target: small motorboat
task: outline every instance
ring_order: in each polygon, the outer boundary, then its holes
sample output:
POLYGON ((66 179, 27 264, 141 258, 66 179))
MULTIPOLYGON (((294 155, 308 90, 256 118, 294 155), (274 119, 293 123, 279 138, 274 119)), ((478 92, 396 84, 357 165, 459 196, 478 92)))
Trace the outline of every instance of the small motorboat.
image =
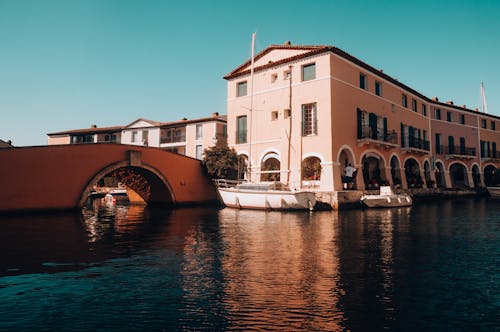
POLYGON ((487 190, 489 194, 492 198, 500 198, 500 186, 496 186, 498 187, 486 187, 487 190))
POLYGON ((412 197, 408 194, 395 194, 392 190, 390 186, 380 186, 380 194, 370 194, 361 196, 360 201, 365 205, 370 208, 383 207, 403 207, 412 205, 412 197))

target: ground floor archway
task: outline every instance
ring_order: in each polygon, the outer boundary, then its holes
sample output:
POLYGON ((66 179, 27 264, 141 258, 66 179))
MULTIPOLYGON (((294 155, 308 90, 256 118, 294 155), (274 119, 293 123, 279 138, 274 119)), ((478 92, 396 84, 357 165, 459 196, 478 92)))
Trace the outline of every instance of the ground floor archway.
POLYGON ((399 160, 396 156, 392 156, 390 163, 391 176, 393 185, 395 188, 399 188, 402 184, 401 171, 401 165, 399 160))
POLYGON ((366 189, 377 189, 383 185, 388 185, 388 182, 385 176, 385 172, 384 171, 385 167, 384 162, 381 156, 375 153, 371 152, 364 155, 362 159, 363 175, 364 184, 366 189))
POLYGON ((484 178, 485 186, 495 186, 500 184, 500 175, 497 168, 495 166, 491 165, 487 165, 484 169, 484 178))
POLYGON ((446 184, 445 185, 444 167, 442 163, 440 162, 436 162, 435 176, 436 186, 439 188, 445 188, 446 184))
POLYGON ((468 184, 467 169, 464 164, 458 163, 452 163, 449 168, 451 184, 452 188, 461 188, 468 187, 468 184))
POLYGON ((351 150, 347 148, 343 148, 340 153, 338 160, 340 167, 340 172, 341 180, 344 189, 353 189, 357 188, 357 181, 356 179, 357 171, 354 172, 352 177, 348 177, 346 173, 346 169, 349 165, 353 168, 355 168, 355 161, 354 156, 351 150))
POLYGON ((472 176, 475 189, 476 188, 481 187, 481 177, 479 168, 477 164, 474 164, 472 168, 472 176))
POLYGON ((275 153, 270 153, 265 155, 261 163, 261 173, 260 180, 265 182, 266 181, 280 181, 280 170, 281 164, 278 155, 275 153))
POLYGON ((423 181, 420 175, 420 170, 418 162, 413 158, 408 158, 405 162, 404 166, 406 179, 408 187, 409 188, 422 188, 423 186, 423 181))

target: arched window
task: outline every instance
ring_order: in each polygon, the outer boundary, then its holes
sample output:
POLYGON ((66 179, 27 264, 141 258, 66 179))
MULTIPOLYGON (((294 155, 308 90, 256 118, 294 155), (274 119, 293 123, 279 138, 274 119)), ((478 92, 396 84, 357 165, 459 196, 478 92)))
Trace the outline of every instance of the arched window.
POLYGON ((321 160, 317 157, 308 157, 302 161, 302 180, 310 181, 313 180, 320 180, 321 174, 321 160))

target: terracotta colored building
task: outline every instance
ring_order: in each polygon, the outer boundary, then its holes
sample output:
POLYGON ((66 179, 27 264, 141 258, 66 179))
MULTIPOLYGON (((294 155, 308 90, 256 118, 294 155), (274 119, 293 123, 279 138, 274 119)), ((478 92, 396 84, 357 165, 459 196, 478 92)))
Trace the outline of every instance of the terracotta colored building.
POLYGON ((289 43, 282 45, 271 45, 254 57, 253 73, 250 59, 224 77, 227 81, 228 144, 236 149, 244 166, 242 174, 253 182, 277 180, 288 184, 293 188, 313 187, 323 192, 345 189, 345 168, 350 164, 357 169, 352 186, 360 190, 374 189, 383 184, 404 188, 447 187, 469 187, 489 185, 499 181, 497 171, 500 166, 500 157, 497 153, 497 146, 500 142, 500 133, 496 128, 500 122, 500 117, 429 98, 366 63, 335 47, 329 46, 296 46, 289 43))

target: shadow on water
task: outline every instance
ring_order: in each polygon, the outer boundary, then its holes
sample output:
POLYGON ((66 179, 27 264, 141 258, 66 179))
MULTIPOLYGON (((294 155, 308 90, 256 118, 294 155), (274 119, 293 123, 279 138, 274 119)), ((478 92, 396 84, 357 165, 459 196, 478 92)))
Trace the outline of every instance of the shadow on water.
POLYGON ((48 273, 77 270, 108 259, 138 254, 142 251, 159 246, 167 246, 182 251, 182 241, 176 243, 175 239, 183 239, 194 221, 201 215, 207 213, 213 216, 216 212, 204 209, 179 209, 175 210, 146 207, 142 205, 94 204, 79 212, 32 214, 24 216, 19 214, 2 216, 0 220, 0 251, 8 254, 0 258, 0 275, 14 275, 30 273, 48 273), (183 222, 172 222, 179 219, 183 222))

